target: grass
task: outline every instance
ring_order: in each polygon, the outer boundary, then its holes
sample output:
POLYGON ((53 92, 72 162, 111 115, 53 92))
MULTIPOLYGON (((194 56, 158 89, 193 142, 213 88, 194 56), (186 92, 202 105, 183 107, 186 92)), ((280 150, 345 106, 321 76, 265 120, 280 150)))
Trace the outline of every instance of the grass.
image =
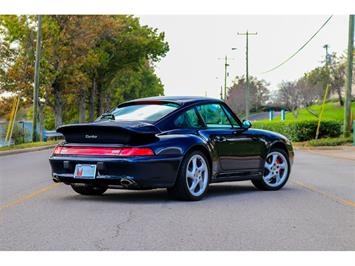
MULTIPOLYGON (((322 120, 343 120, 344 114, 344 107, 339 105, 339 103, 329 102, 331 103, 326 103, 324 107, 324 111, 322 116, 322 120)), ((306 120, 318 119, 318 118, 310 113, 307 109, 303 108, 299 110, 299 114, 297 118, 298 119, 295 118, 291 112, 286 113, 286 120, 306 120)), ((317 114, 319 114, 321 109, 321 105, 313 105, 308 108, 309 109, 317 114)), ((355 110, 355 102, 353 102, 351 106, 352 106, 352 111, 354 114, 355 110)))
MULTIPOLYGON (((322 120, 332 120, 343 121, 344 113, 344 107, 340 106, 338 102, 329 102, 325 104, 325 106, 324 111, 322 116, 322 120)), ((299 114, 297 118, 296 119, 292 113, 293 112, 287 112, 286 115, 286 121, 301 120, 318 120, 318 118, 312 114, 307 110, 307 109, 303 108, 299 110, 299 114)), ((319 114, 321 109, 321 105, 313 105, 308 108, 308 109, 317 114, 319 114)), ((351 106, 352 112, 353 113, 355 113, 355 102, 352 102, 351 106)), ((274 120, 276 121, 280 120, 280 117, 275 117, 274 120)), ((269 120, 265 120, 263 121, 267 121, 269 120)))
POLYGON ((295 147, 311 147, 330 146, 337 146, 346 144, 354 142, 353 141, 353 137, 351 136, 346 138, 345 137, 329 138, 324 138, 316 140, 311 140, 303 142, 297 142, 293 143, 295 147))
POLYGON ((52 141, 43 142, 25 143, 16 145, 0 147, 0 151, 5 151, 21 149, 36 147, 47 146, 51 145, 55 145, 59 143, 61 141, 55 140, 50 140, 52 141))

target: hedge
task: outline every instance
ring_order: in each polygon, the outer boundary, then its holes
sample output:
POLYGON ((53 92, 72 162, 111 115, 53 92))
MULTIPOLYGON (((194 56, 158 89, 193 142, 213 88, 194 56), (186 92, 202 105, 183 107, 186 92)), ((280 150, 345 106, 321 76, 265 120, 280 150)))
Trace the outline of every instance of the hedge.
MULTIPOLYGON (((316 120, 303 120, 299 121, 257 121, 253 122, 253 128, 263 129, 272 131, 277 132, 287 137, 291 140, 297 142, 310 140, 315 138, 318 121, 316 120)), ((320 129, 319 138, 330 137, 338 137, 342 132, 342 125, 341 121, 329 120, 321 121, 320 129)))
POLYGON ((341 145, 347 143, 351 143, 353 140, 352 136, 348 137, 344 137, 332 138, 326 138, 314 140, 310 140, 309 142, 306 142, 307 146, 336 146, 341 145))

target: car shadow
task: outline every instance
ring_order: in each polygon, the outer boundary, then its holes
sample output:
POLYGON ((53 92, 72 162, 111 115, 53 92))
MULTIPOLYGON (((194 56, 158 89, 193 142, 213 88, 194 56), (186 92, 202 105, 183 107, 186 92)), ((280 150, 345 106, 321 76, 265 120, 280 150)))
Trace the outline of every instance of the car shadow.
MULTIPOLYGON (((66 197, 62 198, 62 200, 73 201, 90 201, 113 202, 136 203, 145 204, 155 203, 174 202, 179 202, 167 193, 166 189, 140 190, 112 190, 107 191, 106 193, 100 196, 88 196, 73 194, 66 197)), ((233 195, 237 196, 242 194, 253 193, 262 193, 262 191, 256 189, 253 185, 249 185, 229 184, 211 184, 206 197, 205 200, 216 197, 233 196, 233 195)))

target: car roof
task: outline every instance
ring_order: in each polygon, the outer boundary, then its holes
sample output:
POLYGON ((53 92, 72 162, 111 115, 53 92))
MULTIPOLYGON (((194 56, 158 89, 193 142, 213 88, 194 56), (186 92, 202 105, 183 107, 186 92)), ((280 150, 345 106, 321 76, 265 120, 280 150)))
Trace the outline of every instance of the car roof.
POLYGON ((220 99, 210 98, 211 97, 191 96, 158 96, 156 97, 150 97, 137 99, 126 102, 123 103, 118 106, 122 106, 129 105, 136 103, 151 103, 158 102, 156 103, 162 102, 166 102, 175 103, 181 105, 189 105, 197 103, 222 102, 220 99))

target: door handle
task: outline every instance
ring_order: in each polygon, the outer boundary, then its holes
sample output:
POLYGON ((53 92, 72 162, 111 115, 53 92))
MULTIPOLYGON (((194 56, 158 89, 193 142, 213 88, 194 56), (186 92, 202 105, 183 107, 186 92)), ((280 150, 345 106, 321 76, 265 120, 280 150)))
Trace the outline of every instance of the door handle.
POLYGON ((226 141, 226 138, 222 136, 215 136, 214 140, 217 142, 222 142, 226 141))

